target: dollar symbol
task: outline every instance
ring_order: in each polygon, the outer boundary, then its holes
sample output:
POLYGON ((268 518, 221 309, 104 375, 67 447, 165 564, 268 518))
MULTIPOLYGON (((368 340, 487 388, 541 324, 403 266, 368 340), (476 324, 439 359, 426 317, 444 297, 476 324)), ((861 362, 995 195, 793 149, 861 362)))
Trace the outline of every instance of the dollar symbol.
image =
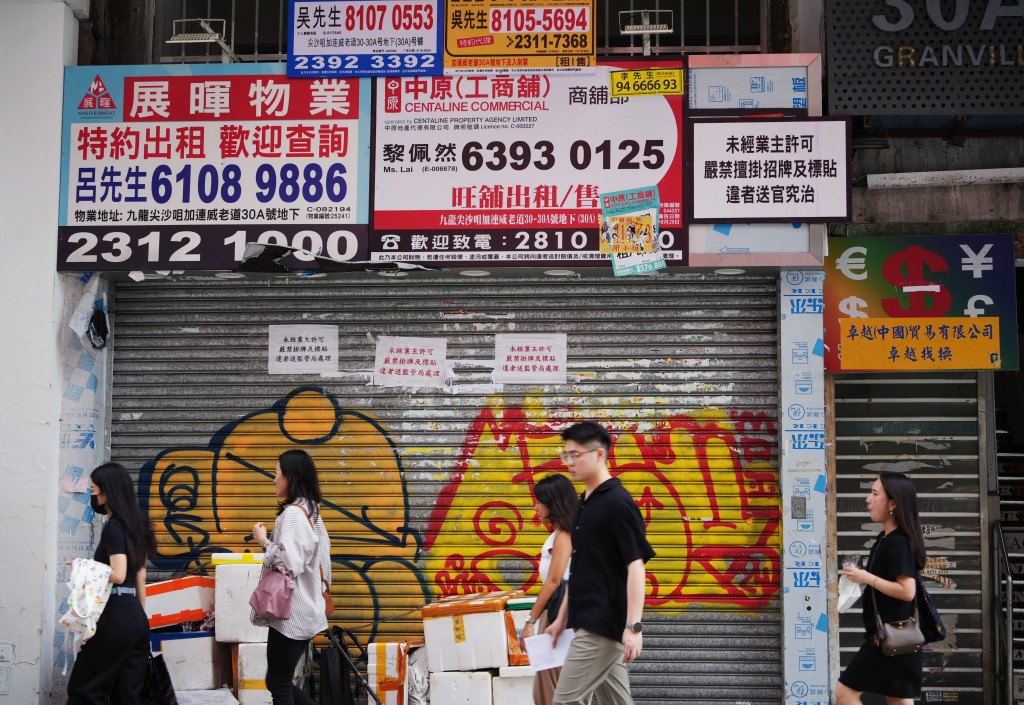
POLYGON ((951 305, 951 295, 945 287, 925 279, 927 272, 942 272, 948 270, 948 265, 941 256, 920 246, 911 246, 890 256, 883 265, 882 273, 885 280, 908 295, 906 307, 898 297, 883 299, 881 303, 884 311, 891 317, 937 317, 945 315, 951 305))
POLYGON ((839 305, 840 312, 847 318, 866 318, 869 316, 862 309, 867 308, 867 302, 856 296, 849 296, 841 301, 839 305))

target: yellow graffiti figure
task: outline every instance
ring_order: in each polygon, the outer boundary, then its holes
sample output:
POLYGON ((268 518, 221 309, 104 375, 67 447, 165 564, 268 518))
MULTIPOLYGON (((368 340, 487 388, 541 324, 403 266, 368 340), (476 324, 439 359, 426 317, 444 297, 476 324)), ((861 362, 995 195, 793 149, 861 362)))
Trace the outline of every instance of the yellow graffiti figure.
MULTIPOLYGON (((221 428, 206 447, 177 448, 164 451, 144 467, 140 479, 140 493, 157 532, 159 557, 153 562, 158 569, 179 571, 208 559, 213 552, 243 552, 255 548, 249 530, 254 521, 274 518, 277 506, 271 484, 278 455, 291 448, 304 448, 315 460, 324 497, 323 517, 332 541, 333 591, 340 608, 334 619, 348 626, 372 623, 422 606, 428 594, 416 565, 419 537, 410 529, 408 499, 400 457, 384 429, 367 414, 341 409, 335 399, 318 388, 299 388, 273 405, 221 428), (388 600, 379 600, 380 586, 387 586, 388 600)), ((371 638, 416 632, 407 622, 369 628, 371 638)))

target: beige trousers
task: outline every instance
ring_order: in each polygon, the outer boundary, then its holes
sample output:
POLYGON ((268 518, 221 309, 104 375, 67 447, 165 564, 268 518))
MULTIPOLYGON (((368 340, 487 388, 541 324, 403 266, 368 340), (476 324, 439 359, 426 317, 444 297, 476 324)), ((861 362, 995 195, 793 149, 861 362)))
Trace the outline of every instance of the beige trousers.
POLYGON ((553 700, 553 705, 591 705, 592 698, 596 693, 601 705, 634 705, 630 690, 628 670, 623 661, 624 648, 621 643, 582 629, 577 630, 566 661, 562 668, 553 700))

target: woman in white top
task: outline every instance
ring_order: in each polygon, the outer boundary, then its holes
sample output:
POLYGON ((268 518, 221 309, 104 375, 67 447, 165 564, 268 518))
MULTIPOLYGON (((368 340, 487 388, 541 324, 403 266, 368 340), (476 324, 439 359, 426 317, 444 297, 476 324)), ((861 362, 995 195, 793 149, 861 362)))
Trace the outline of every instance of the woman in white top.
MULTIPOLYGON (((570 571, 570 563, 572 551, 571 528, 578 500, 576 491, 571 481, 563 475, 549 475, 536 483, 534 490, 536 500, 535 509, 540 520, 551 532, 541 550, 538 571, 543 584, 521 634, 523 640, 537 633, 542 633, 549 623, 548 614, 550 605, 556 613, 557 607, 564 595, 570 571)), ((535 675, 533 698, 536 705, 551 705, 561 668, 538 671, 535 675)))
POLYGON ((329 588, 331 577, 330 541, 320 514, 321 493, 316 467, 311 457, 303 450, 289 450, 279 456, 274 482, 280 504, 272 541, 268 536, 266 525, 261 522, 254 525, 253 536, 266 550, 265 566, 293 575, 295 582, 289 619, 270 618, 263 620, 268 627, 266 684, 275 705, 314 705, 313 701, 293 684, 293 675, 297 664, 313 637, 327 628, 326 605, 323 593, 329 588))

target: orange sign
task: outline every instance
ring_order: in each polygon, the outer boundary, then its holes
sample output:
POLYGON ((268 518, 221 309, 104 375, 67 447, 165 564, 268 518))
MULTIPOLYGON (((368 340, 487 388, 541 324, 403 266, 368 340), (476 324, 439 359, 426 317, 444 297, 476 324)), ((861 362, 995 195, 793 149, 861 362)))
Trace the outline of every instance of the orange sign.
POLYGON ((1001 365, 1000 354, 999 317, 926 317, 918 318, 839 318, 843 371, 878 370, 907 371, 949 369, 999 369, 1001 365))

